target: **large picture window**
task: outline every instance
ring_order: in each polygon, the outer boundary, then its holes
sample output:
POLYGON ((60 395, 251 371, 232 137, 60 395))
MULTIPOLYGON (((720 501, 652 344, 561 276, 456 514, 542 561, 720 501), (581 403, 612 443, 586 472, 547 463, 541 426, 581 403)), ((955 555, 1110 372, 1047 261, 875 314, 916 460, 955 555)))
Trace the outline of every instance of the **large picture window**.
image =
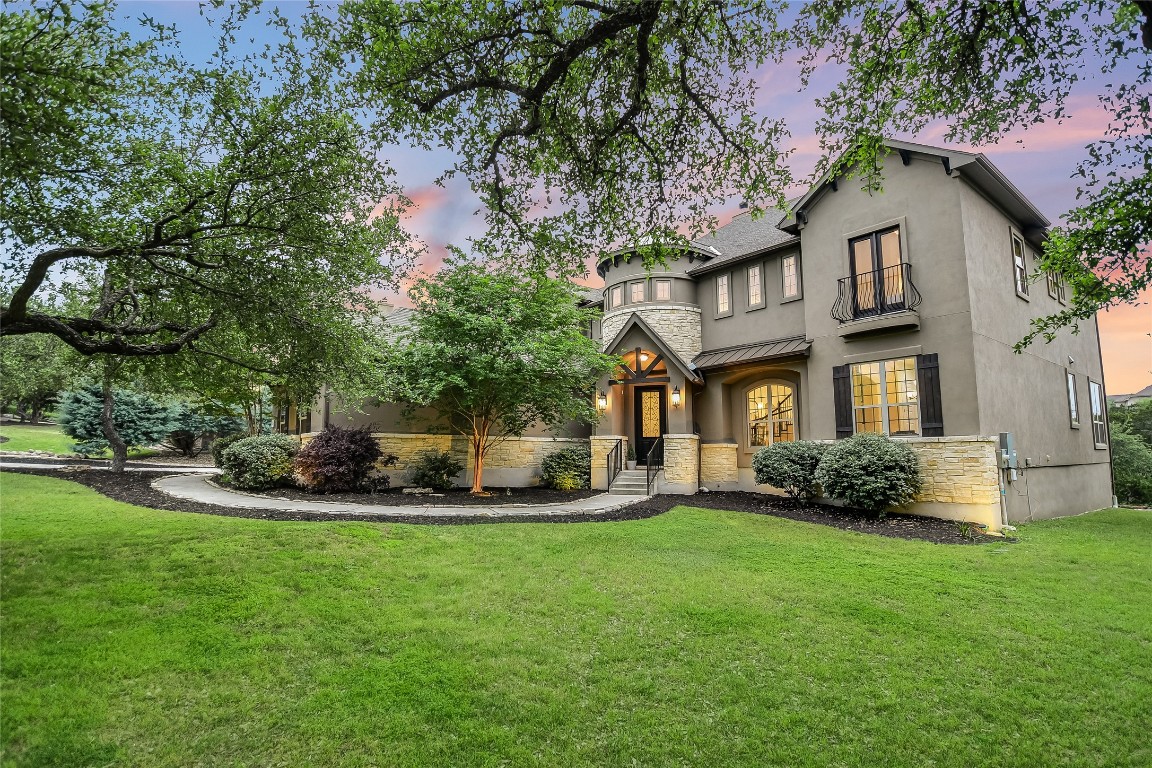
POLYGON ((920 435, 920 408, 916 358, 909 357, 883 361, 851 365, 851 382, 855 433, 874 432, 897 436, 920 435))
POLYGON ((1089 380, 1089 388, 1093 438, 1096 449, 1104 449, 1108 447, 1108 443, 1105 408, 1102 388, 1099 383, 1089 380))
POLYGON ((796 440, 795 401, 795 391, 792 385, 785 383, 771 383, 749 389, 747 396, 748 441, 751 448, 767 446, 777 442, 787 442, 796 440))

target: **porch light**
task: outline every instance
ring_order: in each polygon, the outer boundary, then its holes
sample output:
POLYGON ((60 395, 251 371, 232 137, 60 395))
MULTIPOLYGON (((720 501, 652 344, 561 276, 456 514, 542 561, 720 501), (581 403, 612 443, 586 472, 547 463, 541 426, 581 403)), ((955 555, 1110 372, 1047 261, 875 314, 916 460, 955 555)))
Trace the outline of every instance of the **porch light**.
POLYGON ((607 406, 607 397, 605 392, 601 390, 598 395, 597 402, 598 408, 602 411, 606 410, 607 406))
POLYGON ((646 353, 641 353, 640 358, 641 363, 645 363, 648 361, 649 357, 650 356, 646 353))
POLYGON ((679 407, 681 403, 681 393, 680 388, 677 386, 673 388, 672 395, 672 407, 679 407))

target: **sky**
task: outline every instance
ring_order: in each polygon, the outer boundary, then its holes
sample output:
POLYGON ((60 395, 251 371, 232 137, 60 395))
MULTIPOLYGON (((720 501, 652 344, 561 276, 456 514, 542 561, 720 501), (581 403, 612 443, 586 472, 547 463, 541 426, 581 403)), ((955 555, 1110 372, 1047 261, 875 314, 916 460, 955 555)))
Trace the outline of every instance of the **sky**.
MULTIPOLYGON (((1093 80, 1088 78, 1070 98, 1070 116, 1060 124, 1047 124, 1004 137, 997 145, 979 147, 955 146, 984 153, 1054 223, 1076 203, 1076 184, 1071 177, 1076 161, 1084 155, 1084 145, 1101 137, 1109 119, 1094 97, 1093 80)), ((442 188, 433 182, 454 160, 448 149, 429 151, 397 146, 386 156, 413 205, 403 226, 423 242, 427 251, 417 266, 424 271, 433 271, 442 262, 449 244, 465 246, 468 238, 482 233, 484 227, 477 200, 463 179, 454 179, 442 188)), ((1115 307, 1098 315, 1106 386, 1111 395, 1138 391, 1152 382, 1152 293, 1145 292, 1140 305, 1115 307)), ((783 118, 791 130, 794 152, 790 160, 796 178, 806 178, 819 160, 819 145, 814 128, 818 113, 814 99, 828 83, 817 82, 813 91, 799 91, 795 67, 769 65, 754 74, 762 89, 757 107, 763 114, 783 118)), ((195 0, 136 0, 121 3, 121 12, 126 18, 146 15, 176 27, 186 55, 195 50, 212 51, 211 36, 195 0)), ((945 127, 940 123, 915 136, 897 137, 926 144, 941 145, 945 127)), ((738 200, 713 211, 722 225, 738 211, 738 200)), ((291 18, 305 8, 305 3, 280 2, 282 13, 291 18)), ((258 43, 264 31, 257 25, 249 30, 258 43)), ((404 304, 404 296, 390 296, 390 300, 404 304)), ((589 254, 590 265, 596 255, 589 254)))

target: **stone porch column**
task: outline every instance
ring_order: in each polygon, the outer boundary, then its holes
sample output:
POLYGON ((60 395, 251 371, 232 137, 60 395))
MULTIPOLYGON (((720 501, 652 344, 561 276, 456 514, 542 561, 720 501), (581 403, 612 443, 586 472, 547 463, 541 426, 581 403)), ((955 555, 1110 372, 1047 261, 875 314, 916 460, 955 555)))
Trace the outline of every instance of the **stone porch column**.
POLYGON ((737 489, 739 482, 738 457, 738 445, 733 442, 707 442, 700 445, 700 483, 711 490, 728 490, 737 489))
POLYGON ((700 453, 699 444, 700 436, 693 434, 667 434, 663 436, 664 446, 664 479, 659 485, 659 492, 677 494, 695 494, 699 489, 700 453))

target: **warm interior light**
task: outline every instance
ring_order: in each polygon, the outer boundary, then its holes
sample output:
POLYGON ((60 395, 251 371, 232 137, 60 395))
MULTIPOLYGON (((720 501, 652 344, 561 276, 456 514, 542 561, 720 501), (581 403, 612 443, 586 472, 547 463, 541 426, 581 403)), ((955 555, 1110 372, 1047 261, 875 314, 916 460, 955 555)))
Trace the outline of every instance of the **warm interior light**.
POLYGON ((607 404, 607 399, 606 395, 604 391, 600 391, 597 400, 598 406, 601 411, 606 410, 607 404))
POLYGON ((641 353, 640 358, 641 363, 645 363, 649 360, 649 355, 646 353, 641 353))
POLYGON ((678 407, 681 402, 681 394, 679 386, 673 388, 672 395, 672 403, 673 407, 678 407))

